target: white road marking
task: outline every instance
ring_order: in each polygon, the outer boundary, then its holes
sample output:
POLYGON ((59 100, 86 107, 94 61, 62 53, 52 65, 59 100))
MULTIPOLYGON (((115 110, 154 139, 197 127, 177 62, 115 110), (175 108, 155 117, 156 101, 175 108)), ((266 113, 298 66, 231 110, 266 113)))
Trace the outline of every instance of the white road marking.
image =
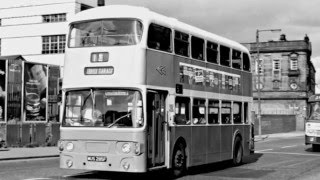
POLYGON ((293 155, 308 156, 315 156, 320 157, 320 154, 311 154, 297 153, 293 153, 279 152, 264 152, 264 153, 268 154, 266 153, 273 154, 280 154, 289 155, 293 155))
POLYGON ((29 178, 27 179, 23 179, 26 180, 53 180, 50 178, 29 178))
POLYGON ((299 146, 297 145, 292 145, 290 146, 285 146, 280 148, 289 148, 299 146))
POLYGON ((263 150, 257 150, 254 152, 261 152, 270 151, 274 149, 265 149, 263 150))

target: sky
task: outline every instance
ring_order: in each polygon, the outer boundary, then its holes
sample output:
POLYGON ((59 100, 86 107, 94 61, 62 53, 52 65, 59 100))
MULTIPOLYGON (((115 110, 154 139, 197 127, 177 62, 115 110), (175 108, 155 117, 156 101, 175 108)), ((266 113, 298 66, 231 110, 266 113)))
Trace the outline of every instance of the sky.
MULTIPOLYGON (((257 29, 280 29, 283 30, 279 33, 264 32, 260 33, 260 41, 278 40, 281 34, 286 34, 287 40, 302 40, 307 33, 312 44, 312 61, 318 73, 317 83, 320 85, 320 20, 319 16, 320 0, 106 0, 106 5, 115 4, 124 4, 142 6, 146 7, 161 14, 175 18, 183 22, 196 26, 205 30, 225 37, 241 43, 255 42, 255 34, 257 29)), ((0 7, 10 6, 40 0, 1 0, 0 7)), ((51 0, 54 1, 71 1, 69 0, 51 0)))
MULTIPOLYGON (((274 33, 270 32, 260 32, 259 37, 260 41, 279 40, 280 34, 285 34, 288 40, 303 40, 306 34, 308 35, 312 44, 312 61, 317 71, 317 76, 320 76, 320 14, 320 0, 233 0, 106 0, 106 5, 113 4, 124 4, 142 6, 146 7, 154 11, 167 16, 173 17, 183 22, 196 26, 205 30, 225 37, 241 43, 255 42, 256 29, 281 29, 281 32, 274 33)), ((317 82, 320 88, 320 77, 318 77, 317 82)))

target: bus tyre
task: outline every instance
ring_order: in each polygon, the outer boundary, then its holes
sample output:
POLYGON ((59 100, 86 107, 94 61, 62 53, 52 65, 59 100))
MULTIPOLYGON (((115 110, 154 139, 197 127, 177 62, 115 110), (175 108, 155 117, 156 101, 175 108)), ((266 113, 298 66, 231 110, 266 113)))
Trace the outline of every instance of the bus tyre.
POLYGON ((242 140, 238 137, 235 138, 233 153, 233 165, 236 166, 240 165, 242 163, 243 153, 243 147, 241 141, 242 140))
POLYGON ((319 151, 320 147, 320 145, 318 144, 312 144, 312 150, 315 151, 319 151))
POLYGON ((178 143, 175 147, 173 151, 172 164, 172 175, 175 177, 179 177, 185 174, 186 170, 186 158, 185 147, 182 143, 178 143))

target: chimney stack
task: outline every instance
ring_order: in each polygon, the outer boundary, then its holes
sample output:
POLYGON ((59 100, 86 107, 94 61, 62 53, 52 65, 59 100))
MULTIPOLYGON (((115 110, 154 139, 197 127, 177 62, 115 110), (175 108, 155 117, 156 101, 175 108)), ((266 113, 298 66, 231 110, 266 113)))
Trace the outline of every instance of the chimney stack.
POLYGON ((97 5, 98 6, 105 6, 105 0, 98 0, 97 5))
POLYGON ((286 36, 285 34, 281 34, 280 37, 280 39, 278 40, 283 41, 287 41, 286 36))

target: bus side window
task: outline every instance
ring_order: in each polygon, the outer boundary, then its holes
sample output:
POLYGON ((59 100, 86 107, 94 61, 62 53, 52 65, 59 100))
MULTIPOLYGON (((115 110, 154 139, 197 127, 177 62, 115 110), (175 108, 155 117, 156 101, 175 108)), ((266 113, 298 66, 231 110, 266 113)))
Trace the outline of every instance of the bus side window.
POLYGON ((190 104, 190 100, 189 98, 181 97, 176 97, 175 110, 175 123, 179 125, 183 125, 190 124, 189 114, 190 110, 189 111, 190 104))
POLYGON ((219 124, 219 112, 220 114, 219 101, 217 100, 209 100, 208 107, 208 123, 211 124, 219 124))
POLYGON ((214 43, 208 41, 207 44, 206 53, 207 51, 207 62, 216 63, 217 65, 218 61, 217 62, 218 54, 218 45, 214 43))
POLYGON ((193 111, 192 116, 193 114, 192 120, 193 118, 193 124, 206 124, 206 115, 205 100, 201 99, 194 99, 193 104, 193 109, 192 109, 193 111))
POLYGON ((220 64, 224 66, 230 67, 230 48, 222 45, 220 45, 220 64))
POLYGON ((250 59, 248 54, 247 53, 243 53, 243 70, 245 71, 249 71, 250 72, 251 71, 250 66, 250 59))
POLYGON ((241 64, 242 64, 241 60, 242 62, 241 56, 241 52, 237 50, 234 50, 233 48, 232 53, 232 67, 236 69, 241 69, 241 64))
POLYGON ((172 52, 171 44, 171 29, 158 25, 154 24, 150 24, 148 35, 148 39, 147 44, 149 48, 155 49, 168 52, 172 52))
POLYGON ((242 122, 242 103, 240 102, 234 102, 233 105, 233 122, 236 124, 241 124, 242 122))
POLYGON ((189 36, 188 34, 177 31, 175 31, 175 38, 174 42, 175 40, 174 50, 176 54, 188 57, 189 55, 189 36))
POLYGON ((222 101, 221 108, 221 118, 222 124, 231 124, 231 102, 227 101, 229 102, 225 101, 222 101))
POLYGON ((244 123, 247 124, 249 123, 248 116, 249 112, 247 111, 249 110, 248 107, 248 103, 246 102, 244 102, 244 123))
POLYGON ((204 60, 203 55, 204 54, 203 49, 204 45, 204 41, 203 39, 192 36, 191 39, 191 48, 192 58, 200 60, 204 60))

